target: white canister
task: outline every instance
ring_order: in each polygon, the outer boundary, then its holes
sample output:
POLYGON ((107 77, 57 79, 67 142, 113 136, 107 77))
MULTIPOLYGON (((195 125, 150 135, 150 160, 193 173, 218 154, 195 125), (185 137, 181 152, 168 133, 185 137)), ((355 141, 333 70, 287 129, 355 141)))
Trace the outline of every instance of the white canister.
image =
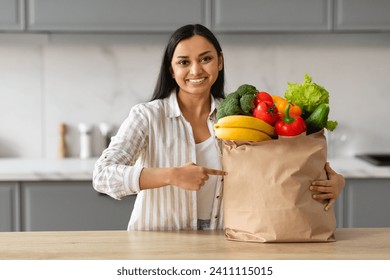
POLYGON ((84 159, 92 157, 92 125, 89 125, 85 123, 79 123, 78 127, 80 134, 80 159, 84 159))

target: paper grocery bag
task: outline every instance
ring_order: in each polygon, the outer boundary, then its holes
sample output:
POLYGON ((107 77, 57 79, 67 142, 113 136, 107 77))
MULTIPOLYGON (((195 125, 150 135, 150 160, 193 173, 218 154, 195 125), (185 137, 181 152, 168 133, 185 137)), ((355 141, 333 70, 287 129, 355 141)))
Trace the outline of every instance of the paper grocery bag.
POLYGON ((312 198, 312 193, 309 189, 312 181, 318 179, 326 179, 327 175, 324 168, 327 160, 327 150, 326 139, 322 131, 309 135, 303 134, 292 137, 280 137, 279 139, 256 142, 223 141, 222 148, 222 161, 224 169, 229 173, 224 178, 223 202, 224 206, 224 228, 226 238, 230 240, 254 242, 323 242, 335 240, 334 233, 336 226, 336 221, 333 209, 324 210, 326 203, 317 201, 312 198))

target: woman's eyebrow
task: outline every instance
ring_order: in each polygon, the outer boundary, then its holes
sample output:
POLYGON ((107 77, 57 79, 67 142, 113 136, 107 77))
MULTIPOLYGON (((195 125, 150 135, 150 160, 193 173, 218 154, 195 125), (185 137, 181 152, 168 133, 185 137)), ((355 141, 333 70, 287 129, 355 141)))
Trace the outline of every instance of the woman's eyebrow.
POLYGON ((206 50, 208 51, 205 51, 199 54, 199 57, 204 55, 212 51, 210 50, 206 50))
MULTIPOLYGON (((198 57, 202 56, 212 51, 208 50, 206 51, 205 51, 199 54, 198 57)), ((189 58, 189 56, 182 55, 178 55, 180 56, 177 56, 177 58, 189 58)))

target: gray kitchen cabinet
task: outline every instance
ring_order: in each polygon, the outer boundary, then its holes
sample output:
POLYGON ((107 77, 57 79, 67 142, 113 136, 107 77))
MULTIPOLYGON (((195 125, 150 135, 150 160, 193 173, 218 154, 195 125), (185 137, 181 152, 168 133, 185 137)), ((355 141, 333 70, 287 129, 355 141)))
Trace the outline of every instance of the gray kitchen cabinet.
POLYGON ((24 10, 24 0, 0 0, 0 31, 20 31, 24 29, 24 17, 25 19, 24 10))
POLYGON ((214 30, 225 32, 254 32, 258 31, 262 32, 281 31, 331 31, 332 27, 332 0, 291 0, 287 1, 283 0, 243 0, 239 1, 231 0, 214 0, 212 19, 212 26, 214 30))
POLYGON ((390 31, 390 0, 335 0, 335 22, 334 29, 340 31, 390 31))
POLYGON ((0 185, 0 231, 15 231, 19 230, 19 206, 18 187, 17 183, 7 182, 1 182, 0 185))
POLYGON ((344 199, 344 193, 341 193, 340 195, 333 206, 336 218, 336 226, 340 228, 344 227, 344 221, 343 217, 344 211, 343 207, 344 205, 343 201, 344 199))
POLYGON ((334 209, 337 223, 337 227, 390 227, 390 203, 388 203, 388 197, 390 197, 390 178, 346 178, 346 186, 334 205, 334 209))
POLYGON ((147 33, 170 32, 187 23, 200 23, 210 27, 214 32, 229 33, 240 33, 251 32, 256 33, 286 32, 290 33, 299 32, 390 32, 390 1, 386 0, 245 0, 238 1, 232 0, 125 0, 0 0, 0 32, 45 32, 49 33, 62 32, 83 32, 104 33, 108 32, 147 33))
POLYGON ((343 193, 336 205, 336 211, 338 219, 338 227, 390 227, 390 205, 389 201, 390 195, 390 179, 382 178, 360 178, 358 179, 346 179, 346 185, 343 193))
POLYGON ((90 181, 68 182, 57 181, 49 182, 21 182, 21 198, 22 202, 21 217, 21 229, 25 231, 44 231, 73 230, 124 230, 126 229, 136 196, 129 196, 122 200, 116 200, 106 195, 95 192, 90 181))
POLYGON ((366 179, 348 179, 347 182, 344 201, 345 205, 344 206, 344 225, 347 227, 390 227, 390 205, 389 201, 390 193, 390 179, 382 179, 368 178, 366 179))
POLYGON ((28 0, 28 29, 35 31, 90 31, 133 32, 141 31, 145 32, 172 31, 181 26, 188 23, 200 23, 207 24, 206 7, 206 3, 210 0, 194 0, 190 1, 176 0, 129 0, 125 1, 121 0, 28 0))

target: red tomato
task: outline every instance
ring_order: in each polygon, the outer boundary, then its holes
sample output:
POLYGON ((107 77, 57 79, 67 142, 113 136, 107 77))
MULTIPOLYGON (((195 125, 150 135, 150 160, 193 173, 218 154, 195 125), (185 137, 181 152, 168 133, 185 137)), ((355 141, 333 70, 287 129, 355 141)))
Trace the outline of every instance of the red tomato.
POLYGON ((279 118, 278 110, 277 109, 274 103, 269 101, 261 101, 261 102, 257 104, 256 108, 253 111, 253 116, 262 120, 273 126, 279 118))
POLYGON ((274 103, 272 96, 269 93, 265 92, 258 92, 256 98, 256 104, 255 102, 256 106, 258 104, 262 101, 268 101, 274 103))

